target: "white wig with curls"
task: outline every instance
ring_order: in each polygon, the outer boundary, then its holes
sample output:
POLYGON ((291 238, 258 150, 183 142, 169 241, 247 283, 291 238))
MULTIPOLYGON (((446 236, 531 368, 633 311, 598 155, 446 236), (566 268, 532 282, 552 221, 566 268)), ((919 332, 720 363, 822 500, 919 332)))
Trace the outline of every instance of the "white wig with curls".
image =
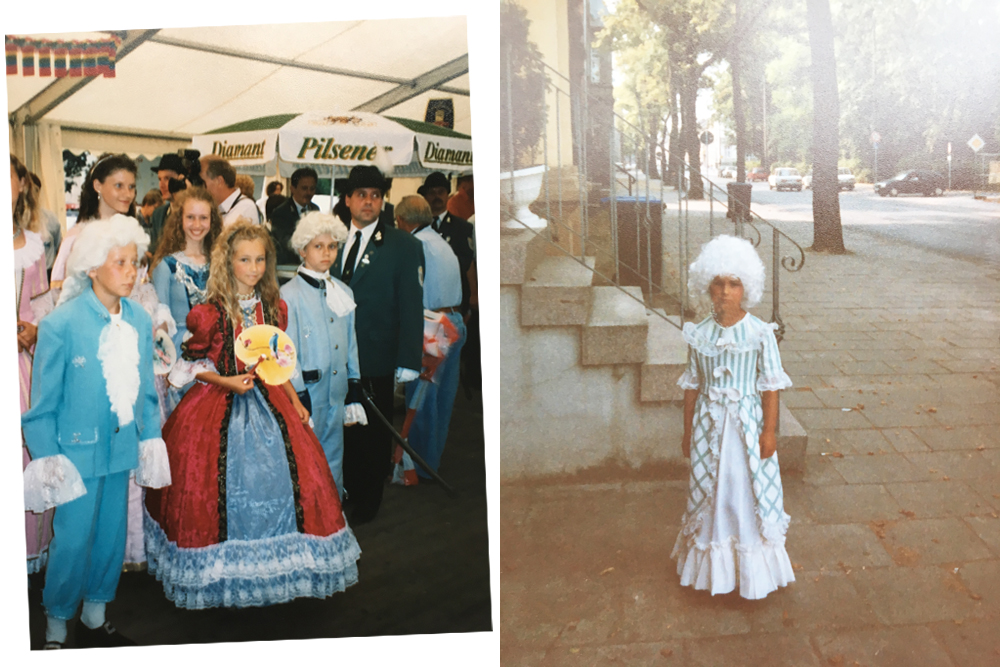
POLYGON ((146 252, 149 242, 149 236, 144 232, 136 219, 119 213, 106 220, 96 220, 86 223, 74 243, 67 262, 66 277, 59 299, 59 305, 80 295, 90 283, 89 272, 103 265, 112 249, 116 247, 124 247, 134 243, 137 249, 137 256, 141 257, 146 252))
POLYGON ((695 300, 706 297, 711 282, 718 276, 736 277, 740 280, 744 289, 741 305, 745 311, 759 303, 763 293, 765 277, 765 267, 751 243, 747 240, 727 235, 720 235, 704 245, 698 257, 689 267, 689 293, 695 300))
POLYGON ((348 229, 339 218, 333 215, 316 211, 307 212, 298 222, 290 241, 291 248, 298 253, 317 237, 323 234, 329 234, 333 240, 339 244, 344 242, 348 235, 348 229))

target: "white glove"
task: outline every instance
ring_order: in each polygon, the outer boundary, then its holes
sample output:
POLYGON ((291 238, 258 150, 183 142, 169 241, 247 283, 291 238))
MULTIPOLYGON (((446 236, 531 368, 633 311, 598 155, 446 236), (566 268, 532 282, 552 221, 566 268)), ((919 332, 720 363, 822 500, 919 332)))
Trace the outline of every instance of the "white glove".
POLYGON ((395 379, 397 383, 403 384, 415 380, 419 377, 419 371, 401 367, 396 368, 395 379))
POLYGON ((345 406, 344 423, 345 426, 351 426, 357 424, 364 426, 368 424, 368 421, 366 413, 363 407, 360 403, 352 403, 345 406))
POLYGON ((56 506, 69 502, 86 494, 86 489, 79 472, 73 463, 62 453, 36 459, 30 462, 23 472, 25 510, 39 513, 56 506))

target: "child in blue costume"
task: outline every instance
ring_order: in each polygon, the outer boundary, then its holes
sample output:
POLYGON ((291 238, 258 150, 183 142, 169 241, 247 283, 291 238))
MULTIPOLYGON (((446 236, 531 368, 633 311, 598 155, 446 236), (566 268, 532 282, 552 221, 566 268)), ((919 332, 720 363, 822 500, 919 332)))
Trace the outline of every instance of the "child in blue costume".
POLYGON ((43 600, 47 616, 46 649, 62 649, 66 640, 66 621, 73 618, 82 600, 84 609, 76 630, 76 647, 131 645, 105 618, 105 605, 114 599, 124 557, 129 472, 135 469, 137 484, 158 488, 171 483, 165 445, 161 437, 158 399, 153 379, 151 318, 142 308, 125 297, 134 289, 139 258, 145 251, 149 239, 135 219, 118 214, 107 220, 93 221, 80 232, 67 262, 67 275, 57 308, 39 324, 34 366, 31 409, 21 417, 24 439, 33 459, 24 472, 26 508, 37 511, 57 505, 43 600))
POLYGON ((360 403, 360 378, 355 323, 353 292, 341 281, 329 275, 329 268, 336 257, 338 244, 347 238, 347 227, 335 217, 318 211, 305 214, 298 222, 290 244, 303 260, 296 277, 281 287, 281 295, 288 306, 288 333, 298 351, 296 371, 291 381, 302 402, 311 412, 315 432, 322 446, 338 489, 343 499, 343 427, 358 423, 367 425, 367 417, 360 403))

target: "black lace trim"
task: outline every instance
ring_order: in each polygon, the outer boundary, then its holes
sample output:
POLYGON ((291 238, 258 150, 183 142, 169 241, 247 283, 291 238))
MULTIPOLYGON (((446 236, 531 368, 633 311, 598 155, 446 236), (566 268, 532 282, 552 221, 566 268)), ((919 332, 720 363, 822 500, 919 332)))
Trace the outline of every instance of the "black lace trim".
POLYGON ((271 401, 267 390, 260 391, 272 414, 278 423, 284 444, 292 487, 295 510, 296 524, 298 532, 304 533, 304 512, 301 501, 301 491, 296 460, 290 439, 286 422, 284 418, 271 401))
POLYGON ((228 434, 234 393, 226 392, 226 404, 220 432, 220 445, 217 475, 218 483, 219 543, 226 542, 228 535, 227 498, 226 488, 227 476, 228 434))

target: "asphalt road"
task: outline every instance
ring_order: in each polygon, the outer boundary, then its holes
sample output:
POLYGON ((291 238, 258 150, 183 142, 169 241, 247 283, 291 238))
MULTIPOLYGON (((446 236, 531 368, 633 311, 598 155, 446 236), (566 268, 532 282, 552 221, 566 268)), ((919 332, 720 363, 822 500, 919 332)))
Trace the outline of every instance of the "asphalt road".
MULTIPOLYGON (((845 191, 840 194, 842 224, 855 230, 878 234, 950 256, 982 261, 1000 269, 1000 202, 974 200, 971 192, 947 192, 943 197, 925 197, 921 195, 901 195, 895 198, 877 196, 870 185, 861 184, 853 191, 845 191)), ((803 227, 812 225, 812 190, 771 192, 766 183, 754 183, 752 197, 752 209, 764 218, 792 231, 805 231, 803 227)))

